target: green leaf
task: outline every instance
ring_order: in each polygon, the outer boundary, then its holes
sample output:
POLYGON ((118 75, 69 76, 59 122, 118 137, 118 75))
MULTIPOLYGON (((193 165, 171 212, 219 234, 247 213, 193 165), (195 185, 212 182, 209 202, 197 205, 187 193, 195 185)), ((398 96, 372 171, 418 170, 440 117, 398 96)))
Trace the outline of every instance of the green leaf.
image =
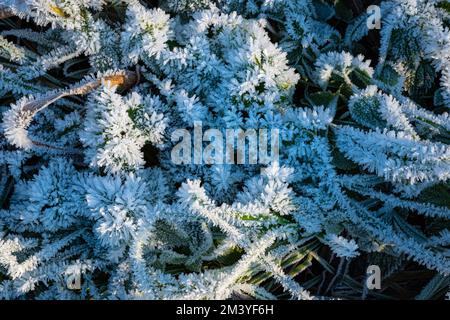
POLYGON ((244 253, 244 250, 238 247, 233 247, 226 251, 224 255, 218 257, 216 261, 222 266, 227 266, 232 265, 238 261, 244 253))
POLYGON ((445 104, 444 98, 442 93, 443 91, 443 89, 441 87, 434 92, 433 101, 434 106, 438 107, 439 106, 444 106, 445 104))
POLYGON ((336 168, 347 171, 352 170, 358 167, 358 165, 354 162, 346 158, 343 153, 338 150, 340 149, 334 148, 332 151, 332 156, 333 158, 332 163, 336 168))
POLYGON ((394 213, 392 217, 393 217, 393 221, 394 225, 395 226, 400 230, 405 233, 405 235, 416 239, 420 241, 427 241, 427 237, 419 230, 415 227, 407 222, 403 217, 396 213, 394 213))
POLYGON ((350 72, 349 77, 354 85, 358 86, 360 88, 364 88, 368 85, 372 84, 372 77, 365 71, 359 69, 355 69, 350 72))
POLYGON ((290 269, 287 273, 289 276, 294 277, 301 273, 312 265, 312 261, 313 259, 312 255, 308 255, 306 259, 303 262, 299 263, 290 269))
POLYGON ((397 72, 391 65, 387 64, 385 64, 382 69, 380 74, 376 78, 381 81, 386 84, 386 85, 395 87, 395 86, 399 85, 400 81, 401 81, 401 77, 397 72))
POLYGON ((417 200, 424 203, 431 203, 435 205, 450 208, 450 194, 448 186, 442 184, 438 184, 427 188, 422 191, 419 196, 417 200))
POLYGON ((450 12, 450 3, 446 1, 442 1, 436 4, 437 7, 442 9, 448 12, 449 14, 450 12))
POLYGON ((379 110, 380 108, 380 102, 377 95, 367 97, 365 96, 354 98, 353 103, 349 105, 349 111, 353 119, 360 124, 369 128, 375 129, 376 128, 383 128, 387 126, 387 122, 383 119, 381 114, 379 110))
POLYGON ((338 98, 338 95, 330 92, 328 91, 324 91, 322 92, 318 92, 310 94, 305 93, 305 97, 311 105, 317 106, 332 107, 336 107, 337 102, 338 98))
POLYGON ((434 298, 438 298, 446 293, 450 284, 450 276, 446 275, 438 274, 437 275, 433 277, 429 283, 423 288, 419 295, 417 295, 415 299, 418 300, 429 300, 434 298))
POLYGON ((421 95, 428 92, 432 88, 434 81, 436 77, 436 73, 430 62, 426 61, 422 61, 419 65, 416 71, 414 78, 413 84, 409 90, 411 94, 417 95, 421 95))

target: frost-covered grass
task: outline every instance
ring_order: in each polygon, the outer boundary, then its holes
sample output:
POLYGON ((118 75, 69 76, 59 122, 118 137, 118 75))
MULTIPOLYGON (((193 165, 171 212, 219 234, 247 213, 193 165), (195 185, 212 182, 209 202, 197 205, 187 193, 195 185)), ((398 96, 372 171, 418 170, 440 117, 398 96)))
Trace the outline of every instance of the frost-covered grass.
MULTIPOLYGON (((276 299, 444 299, 450 290, 450 117, 450 2, 442 0, 347 1, 341 0, 174 0, 154 1, 86 0, 0 0, 0 299, 228 299, 237 298, 276 299), (268 164, 174 164, 172 151, 177 144, 177 130, 192 131, 200 121, 205 130, 251 129, 279 130, 279 160, 268 164), (373 264, 381 269, 381 289, 370 289, 366 286, 367 268, 373 264), (374 16, 365 9, 373 3, 380 11, 381 29, 367 29, 374 16), (80 279, 79 287, 68 284, 68 279, 80 279)), ((237 144, 226 152, 241 152, 237 144)))

